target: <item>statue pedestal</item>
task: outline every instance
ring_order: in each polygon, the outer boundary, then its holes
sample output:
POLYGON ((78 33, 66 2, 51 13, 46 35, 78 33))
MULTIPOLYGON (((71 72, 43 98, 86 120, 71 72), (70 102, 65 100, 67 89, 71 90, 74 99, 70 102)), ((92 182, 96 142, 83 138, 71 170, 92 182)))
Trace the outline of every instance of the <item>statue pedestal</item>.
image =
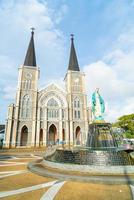
POLYGON ((111 124, 109 123, 107 123, 103 121, 96 121, 91 124, 89 124, 89 130, 88 134, 87 145, 88 147, 97 148, 112 148, 117 147, 117 144, 113 133, 111 129, 111 124))

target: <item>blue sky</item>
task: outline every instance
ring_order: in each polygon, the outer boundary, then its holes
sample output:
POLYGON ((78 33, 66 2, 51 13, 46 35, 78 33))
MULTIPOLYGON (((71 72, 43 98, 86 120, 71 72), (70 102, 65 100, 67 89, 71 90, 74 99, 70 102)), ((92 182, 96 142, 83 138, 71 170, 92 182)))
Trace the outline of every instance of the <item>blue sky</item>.
POLYGON ((88 105, 90 105, 91 96, 96 87, 99 87, 102 95, 106 103, 106 112, 105 116, 106 120, 114 121, 120 116, 124 114, 134 113, 134 80, 133 76, 134 72, 134 0, 47 0, 0 0, 0 25, 1 29, 0 34, 0 103, 0 123, 5 122, 7 111, 7 105, 14 102, 17 82, 18 68, 24 61, 25 56, 30 37, 30 27, 35 27, 35 43, 37 58, 37 63, 40 67, 41 75, 39 84, 41 88, 53 80, 58 83, 62 82, 66 72, 68 63, 70 46, 70 34, 74 32, 75 38, 75 45, 78 57, 80 67, 86 74, 86 81, 88 97, 88 105))

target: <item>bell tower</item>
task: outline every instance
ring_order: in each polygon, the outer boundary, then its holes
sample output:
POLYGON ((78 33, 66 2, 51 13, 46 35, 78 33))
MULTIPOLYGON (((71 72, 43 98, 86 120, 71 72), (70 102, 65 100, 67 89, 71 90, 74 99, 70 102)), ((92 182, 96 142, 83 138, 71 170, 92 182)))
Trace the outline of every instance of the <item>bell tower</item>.
POLYGON ((11 147, 22 146, 35 146, 36 132, 37 103, 38 87, 39 69, 36 64, 36 58, 34 44, 34 28, 32 28, 30 41, 29 44, 25 59, 23 65, 19 67, 18 78, 18 85, 16 95, 15 104, 12 109, 8 109, 13 112, 12 113, 8 113, 7 128, 6 133, 6 143, 11 145, 11 147), (13 117, 9 119, 9 114, 13 117))
POLYGON ((80 144, 85 143, 86 141, 87 134, 88 130, 88 126, 87 107, 87 98, 85 88, 85 74, 82 72, 80 70, 74 44, 74 37, 72 33, 71 35, 71 46, 70 55, 67 73, 65 77, 65 82, 67 94, 68 106, 69 127, 69 140, 71 145, 80 144))

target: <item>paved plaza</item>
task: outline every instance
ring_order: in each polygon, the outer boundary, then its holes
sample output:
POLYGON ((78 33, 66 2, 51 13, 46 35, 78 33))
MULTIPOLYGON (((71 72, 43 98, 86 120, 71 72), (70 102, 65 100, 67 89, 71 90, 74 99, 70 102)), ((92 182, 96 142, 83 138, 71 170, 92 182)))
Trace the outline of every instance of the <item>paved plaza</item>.
POLYGON ((0 153, 0 199, 7 200, 19 200, 23 199, 28 200, 30 199, 35 200, 76 200, 83 199, 92 200, 96 199, 103 200, 110 200, 114 199, 123 200, 129 200, 133 199, 132 194, 134 195, 134 185, 118 184, 112 184, 91 183, 78 181, 73 181, 63 180, 59 179, 40 176, 31 172, 27 167, 28 163, 37 159, 41 159, 44 152, 42 151, 31 151, 29 150, 25 151, 9 151, 0 153))

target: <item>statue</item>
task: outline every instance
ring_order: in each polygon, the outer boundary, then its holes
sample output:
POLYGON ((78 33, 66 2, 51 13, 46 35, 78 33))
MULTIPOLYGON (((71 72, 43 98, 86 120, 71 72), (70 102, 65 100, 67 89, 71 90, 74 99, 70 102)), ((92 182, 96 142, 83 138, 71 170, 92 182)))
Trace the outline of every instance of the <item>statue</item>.
POLYGON ((99 121, 104 121, 103 117, 102 116, 103 112, 104 114, 105 108, 105 104, 103 99, 100 95, 99 93, 99 89, 98 87, 94 93, 93 92, 92 99, 92 110, 94 117, 95 122, 96 120, 99 121))

